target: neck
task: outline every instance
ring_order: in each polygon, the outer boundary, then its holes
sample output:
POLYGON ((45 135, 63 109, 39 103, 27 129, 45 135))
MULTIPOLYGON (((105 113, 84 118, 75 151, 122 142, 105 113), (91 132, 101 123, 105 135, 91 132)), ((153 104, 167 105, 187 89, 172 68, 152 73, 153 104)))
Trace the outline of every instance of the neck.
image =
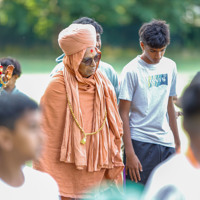
POLYGON ((22 170, 22 166, 23 164, 16 160, 19 160, 17 159, 13 159, 13 158, 12 154, 11 156, 7 154, 0 154, 0 179, 1 179, 6 183, 11 186, 16 187, 17 187, 21 186, 24 182, 24 176, 22 170))
POLYGON ((199 164, 200 162, 200 144, 199 146, 200 142, 200 139, 196 139, 193 141, 192 139, 191 142, 190 146, 191 148, 195 158, 198 162, 199 164))
POLYGON ((10 93, 11 92, 12 92, 15 87, 16 86, 12 87, 7 86, 7 87, 3 89, 10 93))
POLYGON ((139 57, 142 59, 142 60, 149 64, 152 64, 150 60, 143 54, 139 57))

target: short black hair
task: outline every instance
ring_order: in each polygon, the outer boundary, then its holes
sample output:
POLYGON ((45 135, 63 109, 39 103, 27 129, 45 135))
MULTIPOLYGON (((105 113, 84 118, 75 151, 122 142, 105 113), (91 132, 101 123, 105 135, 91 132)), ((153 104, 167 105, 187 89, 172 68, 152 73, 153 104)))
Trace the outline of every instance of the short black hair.
POLYGON ((190 85, 185 91, 182 98, 182 104, 184 119, 185 126, 194 133, 198 131, 200 132, 200 83, 198 83, 196 84, 190 85))
POLYGON ((36 102, 25 95, 23 94, 10 94, 5 93, 7 94, 1 94, 0 97, 0 126, 3 126, 9 128, 9 129, 14 130, 16 121, 22 117, 25 113, 26 111, 30 110, 36 110, 40 108, 36 102))
POLYGON ((197 72, 195 76, 193 78, 190 84, 190 87, 191 85, 200 84, 200 72, 197 72))
POLYGON ((140 29, 139 30, 139 40, 145 44, 143 45, 147 45, 152 48, 161 48, 168 45, 170 42, 170 37, 169 26, 165 21, 161 20, 152 20, 152 21, 148 23, 144 23, 140 29))
POLYGON ((88 17, 82 17, 72 22, 74 24, 90 24, 94 26, 96 30, 97 33, 102 34, 103 33, 103 29, 101 25, 93 19, 92 19, 88 17))
POLYGON ((9 65, 13 65, 15 67, 13 71, 13 75, 18 75, 20 78, 21 72, 21 66, 19 62, 15 59, 10 57, 5 57, 0 59, 0 64, 5 68, 9 65))

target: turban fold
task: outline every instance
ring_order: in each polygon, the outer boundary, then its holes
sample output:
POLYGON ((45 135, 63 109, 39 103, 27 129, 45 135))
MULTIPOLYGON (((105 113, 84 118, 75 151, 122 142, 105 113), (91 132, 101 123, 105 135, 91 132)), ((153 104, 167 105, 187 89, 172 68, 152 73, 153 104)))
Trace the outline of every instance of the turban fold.
POLYGON ((71 55, 79 52, 89 47, 96 47, 96 32, 95 28, 91 25, 87 24, 73 24, 61 31, 58 37, 58 42, 60 47, 66 55, 71 55))

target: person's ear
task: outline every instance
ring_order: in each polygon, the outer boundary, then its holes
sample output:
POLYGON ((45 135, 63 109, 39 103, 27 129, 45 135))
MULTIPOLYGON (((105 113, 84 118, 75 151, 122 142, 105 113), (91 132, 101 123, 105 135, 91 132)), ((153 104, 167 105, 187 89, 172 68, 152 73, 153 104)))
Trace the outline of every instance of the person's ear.
POLYGON ((144 44, 141 40, 140 42, 140 46, 143 51, 144 51, 144 44))
POLYGON ((13 147, 13 136, 11 132, 8 128, 1 126, 0 127, 0 148, 4 150, 5 151, 11 151, 13 147))
POLYGON ((13 76, 16 81, 19 77, 19 75, 16 74, 14 75, 13 76))

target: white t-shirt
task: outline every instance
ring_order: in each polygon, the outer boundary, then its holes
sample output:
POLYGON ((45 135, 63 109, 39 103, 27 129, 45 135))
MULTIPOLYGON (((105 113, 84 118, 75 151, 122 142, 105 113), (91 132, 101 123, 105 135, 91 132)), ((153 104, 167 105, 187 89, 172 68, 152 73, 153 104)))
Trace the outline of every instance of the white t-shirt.
POLYGON ((174 147, 174 140, 172 132, 169 126, 167 115, 167 108, 169 96, 176 96, 176 77, 177 71, 175 62, 170 59, 163 57, 158 64, 149 64, 144 61, 138 56, 127 64, 124 68, 122 72, 121 78, 119 99, 131 101, 131 106, 129 116, 129 121, 131 134, 131 138, 138 141, 158 144, 171 147, 174 147))
POLYGON ((13 187, 9 185, 0 179, 0 199, 3 200, 59 200, 59 193, 57 184, 51 176, 46 173, 40 172, 29 167, 25 166, 23 169, 25 180, 22 186, 18 187, 13 187))
POLYGON ((200 199, 200 170, 192 166, 192 165, 184 154, 172 155, 167 161, 166 161, 156 167, 153 171, 149 178, 145 188, 144 195, 144 199, 149 200, 165 199, 166 200, 176 199, 181 200, 185 199, 188 200, 195 200, 200 199))

